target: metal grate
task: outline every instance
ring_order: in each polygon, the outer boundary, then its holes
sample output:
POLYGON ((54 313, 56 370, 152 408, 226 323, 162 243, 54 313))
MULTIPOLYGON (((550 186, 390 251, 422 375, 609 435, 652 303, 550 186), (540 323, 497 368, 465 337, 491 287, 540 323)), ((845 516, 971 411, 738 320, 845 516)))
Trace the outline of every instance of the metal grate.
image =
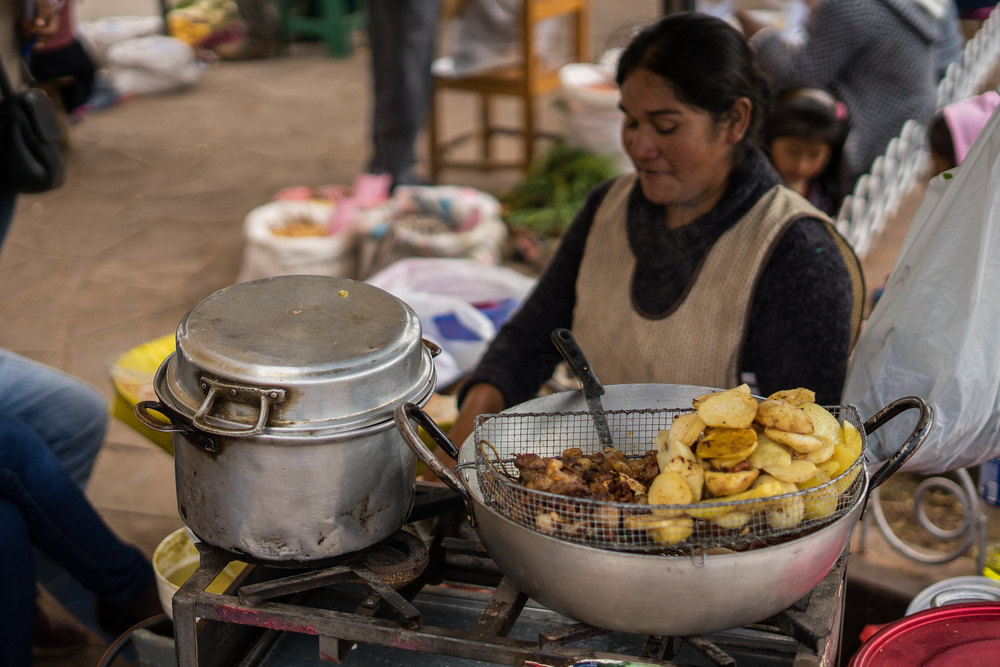
MULTIPOLYGON (((563 495, 529 488, 520 479, 513 460, 517 454, 532 453, 544 457, 560 457, 567 448, 579 448, 585 456, 602 450, 598 426, 606 422, 616 449, 632 462, 655 450, 654 438, 661 430, 668 429, 674 417, 691 410, 683 409, 650 409, 549 413, 505 413, 478 417, 474 432, 475 472, 485 504, 521 526, 559 539, 596 548, 619 551, 681 555, 720 549, 738 551, 773 545, 809 534, 849 513, 864 492, 866 478, 862 470, 864 456, 858 457, 849 469, 828 482, 814 487, 767 498, 731 501, 713 500, 684 505, 651 505, 641 502, 618 502, 563 495)), ((864 445, 864 430, 856 410, 851 406, 826 407, 840 421, 848 420, 860 431, 864 445)))

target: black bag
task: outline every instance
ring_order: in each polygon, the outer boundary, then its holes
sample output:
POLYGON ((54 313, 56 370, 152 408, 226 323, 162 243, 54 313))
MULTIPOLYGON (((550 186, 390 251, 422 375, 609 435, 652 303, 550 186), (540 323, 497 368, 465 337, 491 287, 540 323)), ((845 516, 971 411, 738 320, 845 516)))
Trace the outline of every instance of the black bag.
POLYGON ((0 60, 0 91, 4 97, 0 101, 0 179, 22 193, 37 193, 57 188, 62 185, 65 173, 65 159, 57 113, 53 103, 44 92, 35 88, 30 88, 20 93, 14 92, 0 60))

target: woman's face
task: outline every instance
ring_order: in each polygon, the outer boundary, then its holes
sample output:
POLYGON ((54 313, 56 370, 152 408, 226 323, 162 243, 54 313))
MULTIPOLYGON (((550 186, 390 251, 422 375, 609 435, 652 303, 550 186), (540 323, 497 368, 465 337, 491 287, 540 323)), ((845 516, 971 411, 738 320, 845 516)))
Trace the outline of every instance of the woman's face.
POLYGON ((771 143, 770 150, 772 163, 786 185, 802 193, 807 186, 809 181, 817 177, 822 173, 830 159, 831 149, 828 144, 819 140, 792 136, 775 138, 771 143))
POLYGON ((668 206, 668 225, 679 226, 710 210, 720 199, 728 182, 735 147, 742 139, 746 131, 752 107, 748 99, 740 98, 726 118, 718 122, 705 110, 680 102, 667 82, 661 77, 645 69, 639 68, 629 74, 622 84, 620 107, 625 116, 622 129, 623 145, 636 169, 646 198, 650 201, 668 206))

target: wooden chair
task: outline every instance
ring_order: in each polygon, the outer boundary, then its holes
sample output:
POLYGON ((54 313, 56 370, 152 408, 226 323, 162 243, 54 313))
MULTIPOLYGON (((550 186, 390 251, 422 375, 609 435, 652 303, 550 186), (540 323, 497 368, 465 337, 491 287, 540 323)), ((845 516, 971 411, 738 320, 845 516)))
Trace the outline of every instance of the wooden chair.
POLYGON ((429 177, 432 183, 438 183, 442 170, 452 168, 486 170, 515 168, 525 171, 534 157, 536 140, 541 136, 536 126, 535 102, 539 97, 560 87, 558 66, 547 65, 538 51, 537 29, 541 22, 554 17, 566 17, 571 41, 570 61, 585 62, 589 59, 589 0, 524 0, 521 35, 522 58, 519 64, 466 75, 447 76, 435 75, 431 106, 428 122, 429 158, 429 177), (446 107, 443 98, 450 91, 463 91, 478 95, 480 104, 478 128, 446 138, 441 130, 449 125, 443 112, 446 107), (506 96, 520 99, 522 109, 519 128, 496 123, 492 111, 491 104, 495 96, 506 96), (501 159, 496 156, 492 139, 499 134, 518 134, 523 142, 519 159, 501 159), (452 149, 470 139, 479 139, 479 157, 461 159, 448 156, 452 149))

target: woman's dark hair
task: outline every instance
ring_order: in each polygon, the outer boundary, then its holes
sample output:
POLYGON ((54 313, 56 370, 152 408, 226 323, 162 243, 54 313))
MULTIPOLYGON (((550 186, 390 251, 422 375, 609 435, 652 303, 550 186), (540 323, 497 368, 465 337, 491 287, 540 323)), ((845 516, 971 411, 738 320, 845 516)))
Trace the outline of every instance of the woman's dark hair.
POLYGON ((725 21, 703 13, 682 12, 669 15, 643 28, 634 36, 621 55, 615 80, 620 86, 635 69, 645 69, 665 80, 680 101, 707 111, 718 121, 724 119, 739 97, 746 97, 752 103, 752 112, 746 134, 735 157, 735 164, 739 165, 752 148, 759 147, 762 121, 767 111, 769 96, 767 83, 755 63, 752 51, 743 35, 725 21))

